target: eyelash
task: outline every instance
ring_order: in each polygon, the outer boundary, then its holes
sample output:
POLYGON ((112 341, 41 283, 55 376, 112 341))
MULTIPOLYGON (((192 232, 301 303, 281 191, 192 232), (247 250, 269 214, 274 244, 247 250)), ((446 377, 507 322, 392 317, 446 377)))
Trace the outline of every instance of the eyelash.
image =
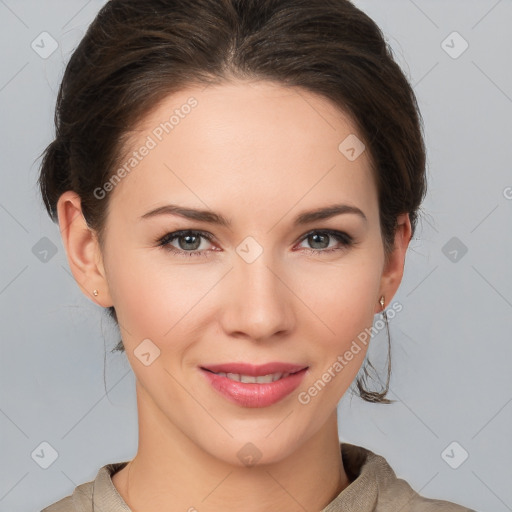
MULTIPOLYGON (((173 247, 170 243, 176 239, 189 235, 198 235, 212 242, 213 236, 206 232, 194 230, 181 230, 166 234, 157 240, 157 245, 165 250, 177 255, 185 257, 199 256, 208 255, 210 251, 184 251, 173 247)), ((317 255, 323 253, 331 253, 335 251, 343 250, 355 244, 353 238, 349 235, 343 232, 335 230, 326 229, 324 230, 313 230, 307 233, 299 240, 300 244, 310 236, 316 234, 325 234, 334 238, 343 245, 341 247, 337 247, 326 249, 303 249, 309 254, 317 255)))

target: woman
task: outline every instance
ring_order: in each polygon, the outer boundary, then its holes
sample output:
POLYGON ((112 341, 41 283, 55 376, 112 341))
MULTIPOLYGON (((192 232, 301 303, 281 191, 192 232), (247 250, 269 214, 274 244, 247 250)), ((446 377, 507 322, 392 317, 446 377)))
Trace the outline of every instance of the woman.
MULTIPOLYGON (((136 377, 140 445, 134 459, 102 466, 94 481, 77 486, 73 494, 44 509, 48 512, 71 511, 270 511, 468 511, 457 504, 422 497, 395 474, 384 458, 362 447, 339 442, 336 405, 362 368, 368 346, 367 332, 377 313, 384 316, 400 284, 408 245, 416 226, 418 210, 426 192, 425 153, 420 116, 414 94, 373 21, 346 0, 194 0, 111 0, 102 8, 68 64, 58 96, 56 112, 56 138, 45 151, 40 178, 42 196, 51 218, 59 223, 70 267, 83 293, 108 310, 123 334, 118 348, 125 351, 136 377)), ((356 379, 360 395, 366 401, 390 403, 384 391, 367 391, 364 377, 356 379)))

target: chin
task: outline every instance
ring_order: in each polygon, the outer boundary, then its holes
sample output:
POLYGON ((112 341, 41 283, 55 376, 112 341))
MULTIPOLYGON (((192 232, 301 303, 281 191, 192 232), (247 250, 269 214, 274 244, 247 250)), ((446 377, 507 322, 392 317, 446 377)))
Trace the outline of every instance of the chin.
POLYGON ((282 461, 295 451, 301 444, 300 440, 293 438, 293 434, 284 429, 278 433, 279 427, 276 428, 282 420, 282 418, 273 422, 271 428, 262 428, 261 431, 253 435, 237 435, 232 431, 233 438, 226 439, 222 442, 214 443, 209 439, 204 447, 211 456, 230 465, 243 468, 266 465, 276 464, 282 461))

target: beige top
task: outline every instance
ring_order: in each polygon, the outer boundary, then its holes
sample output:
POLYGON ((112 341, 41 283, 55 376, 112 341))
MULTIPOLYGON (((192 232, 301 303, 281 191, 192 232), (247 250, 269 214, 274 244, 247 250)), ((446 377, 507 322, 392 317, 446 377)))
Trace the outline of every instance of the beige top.
MULTIPOLYGON (((396 477, 395 473, 384 458, 363 447, 346 443, 340 443, 341 452, 345 471, 351 483, 331 502, 320 512, 477 512, 451 502, 426 498, 414 491, 407 482, 396 477)), ((112 475, 126 465, 128 461, 104 465, 98 472, 95 480, 77 486, 72 494, 42 510, 41 512, 132 512, 117 491, 111 480, 112 475)))

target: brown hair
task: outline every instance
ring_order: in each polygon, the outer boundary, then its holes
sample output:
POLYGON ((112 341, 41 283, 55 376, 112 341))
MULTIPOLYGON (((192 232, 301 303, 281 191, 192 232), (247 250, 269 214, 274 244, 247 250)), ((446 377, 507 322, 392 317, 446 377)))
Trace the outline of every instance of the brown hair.
MULTIPOLYGON (((83 213, 89 227, 96 232, 101 245, 109 199, 98 199, 93 191, 108 181, 115 171, 128 144, 130 130, 165 97, 190 85, 217 84, 230 79, 270 80, 288 86, 297 86, 327 98, 354 121, 370 155, 378 192, 381 232, 386 257, 392 250, 398 215, 408 211, 414 235, 419 207, 426 193, 425 160, 422 120, 413 90, 393 57, 392 52, 375 22, 347 0, 162 0, 109 0, 100 11, 71 57, 64 74, 57 98, 55 114, 56 138, 44 151, 39 183, 45 206, 53 221, 57 221, 56 203, 64 191, 73 190, 81 197, 83 213)), ((362 385, 368 373, 365 367, 357 383, 360 396, 367 401, 390 403, 386 398, 391 370, 389 357, 387 385, 383 392, 367 392, 362 385)), ((114 306, 107 310, 117 324, 114 306)), ((121 340, 114 350, 124 350, 121 340)))

